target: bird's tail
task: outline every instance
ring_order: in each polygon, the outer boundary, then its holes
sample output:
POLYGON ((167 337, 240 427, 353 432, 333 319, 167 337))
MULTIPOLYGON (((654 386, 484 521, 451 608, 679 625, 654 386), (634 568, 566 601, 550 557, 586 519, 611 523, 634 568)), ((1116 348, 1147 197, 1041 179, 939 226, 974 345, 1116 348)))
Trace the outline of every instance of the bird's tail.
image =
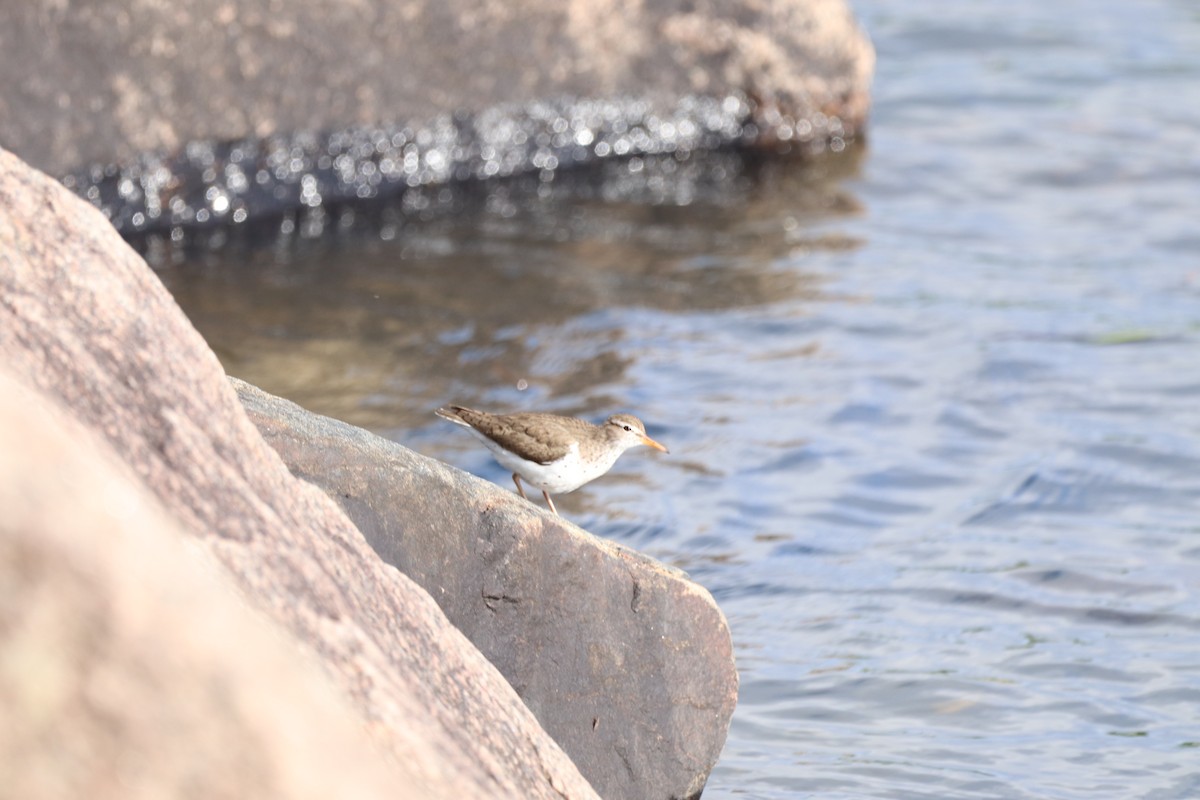
POLYGON ((471 427, 470 424, 460 417, 458 412, 470 410, 460 406, 451 405, 439 408, 435 411, 436 415, 461 426, 471 427))

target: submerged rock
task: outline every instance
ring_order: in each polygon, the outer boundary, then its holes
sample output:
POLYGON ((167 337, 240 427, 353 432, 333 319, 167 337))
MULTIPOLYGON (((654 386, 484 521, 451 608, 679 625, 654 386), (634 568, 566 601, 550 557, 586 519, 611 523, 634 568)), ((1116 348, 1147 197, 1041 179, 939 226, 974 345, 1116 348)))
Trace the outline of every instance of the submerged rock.
POLYGON ((634 551, 596 537, 494 485, 343 422, 317 415, 234 379, 238 395, 254 423, 294 474, 320 487, 341 506, 380 555, 427 590, 451 620, 496 665, 601 796, 609 800, 663 800, 697 797, 723 746, 738 690, 728 625, 708 592, 682 574, 634 551))
MULTIPOLYGON (((16 379, 52 399, 58 416, 68 416, 103 440, 124 464, 123 475, 97 473, 95 481, 136 479, 195 544, 206 549, 250 602, 295 642, 357 710, 363 726, 412 779, 400 790, 431 797, 596 798, 594 791, 493 665, 455 628, 423 589, 380 560, 343 512, 318 489, 293 477, 248 419, 216 359, 155 276, 97 210, 0 149, 0 362, 16 379)), ((140 759, 143 751, 122 749, 125 738, 107 728, 82 733, 84 747, 110 748, 114 758, 140 759)), ((135 644, 146 649, 187 639, 173 634, 154 635, 152 621, 135 644)), ((133 590, 119 596, 150 601, 162 586, 157 582, 140 594, 133 590)), ((61 551, 87 554, 89 545, 66 544, 61 551)), ((308 774, 299 768, 278 778, 286 782, 308 774)), ((194 654, 181 650, 166 655, 186 662, 194 654)), ((125 494, 114 487, 114 503, 125 494)), ((35 594, 16 602, 38 602, 35 594)))

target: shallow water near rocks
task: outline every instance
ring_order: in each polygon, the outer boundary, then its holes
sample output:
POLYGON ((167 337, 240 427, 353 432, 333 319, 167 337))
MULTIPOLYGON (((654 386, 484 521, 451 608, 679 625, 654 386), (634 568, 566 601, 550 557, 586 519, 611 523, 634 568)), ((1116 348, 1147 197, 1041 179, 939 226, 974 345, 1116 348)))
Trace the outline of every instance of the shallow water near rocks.
MULTIPOLYGON (((730 621, 743 683, 728 742, 705 798, 1200 798, 1200 12, 1190 2, 864 2, 853 3, 880 50, 870 144, 805 165, 762 164, 725 183, 636 182, 626 191, 515 193, 421 222, 331 218, 320 236, 287 235, 268 248, 227 247, 159 267, 164 280, 232 373, 311 408, 367 427, 509 487, 509 478, 475 441, 431 414, 446 401, 495 409, 543 409, 601 417, 617 409, 637 412, 672 454, 630 451, 608 476, 556 502, 570 520, 686 569, 712 591, 730 621)), ((727 169, 719 156, 706 167, 711 178, 727 169)))

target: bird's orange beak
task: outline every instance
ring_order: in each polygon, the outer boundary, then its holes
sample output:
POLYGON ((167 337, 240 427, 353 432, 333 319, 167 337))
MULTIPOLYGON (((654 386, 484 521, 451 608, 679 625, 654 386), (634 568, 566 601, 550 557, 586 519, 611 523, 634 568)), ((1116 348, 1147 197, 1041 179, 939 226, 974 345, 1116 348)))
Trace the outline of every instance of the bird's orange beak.
POLYGON ((641 441, 643 445, 653 448, 665 453, 669 453, 668 448, 647 436, 643 435, 641 441))

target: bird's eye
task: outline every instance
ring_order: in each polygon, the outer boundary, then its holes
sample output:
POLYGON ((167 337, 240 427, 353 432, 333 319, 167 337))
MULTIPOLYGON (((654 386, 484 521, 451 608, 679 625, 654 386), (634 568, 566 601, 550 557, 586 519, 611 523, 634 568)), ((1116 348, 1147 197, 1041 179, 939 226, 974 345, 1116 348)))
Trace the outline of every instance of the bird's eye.
POLYGON ((627 425, 624 425, 624 430, 628 431, 632 431, 632 430, 631 426, 627 425))

